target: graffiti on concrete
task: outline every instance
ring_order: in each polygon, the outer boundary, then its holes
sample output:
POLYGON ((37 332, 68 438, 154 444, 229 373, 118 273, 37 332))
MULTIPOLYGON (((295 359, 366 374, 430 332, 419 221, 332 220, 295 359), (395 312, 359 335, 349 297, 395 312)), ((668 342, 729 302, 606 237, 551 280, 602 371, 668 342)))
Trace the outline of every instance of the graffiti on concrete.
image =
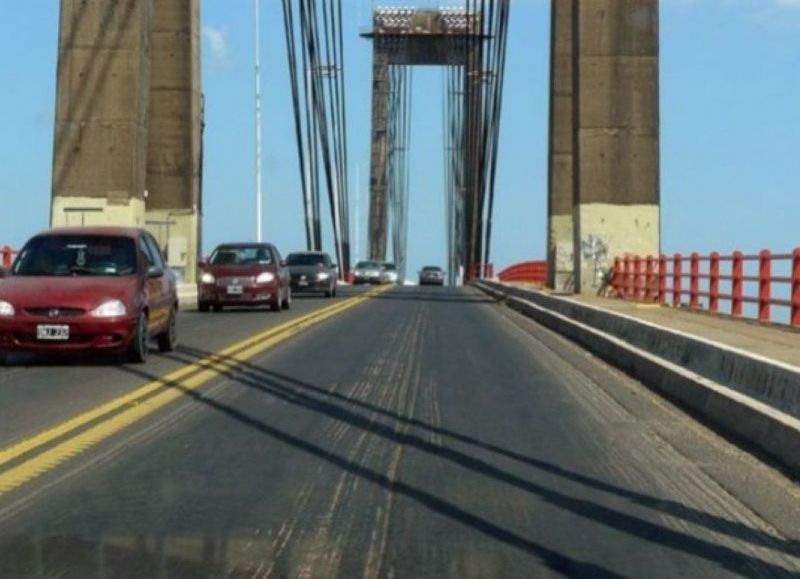
POLYGON ((601 238, 591 234, 581 241, 581 250, 583 258, 592 263, 593 271, 593 276, 592 287, 598 287, 601 280, 602 274, 603 266, 608 255, 608 244, 601 238))

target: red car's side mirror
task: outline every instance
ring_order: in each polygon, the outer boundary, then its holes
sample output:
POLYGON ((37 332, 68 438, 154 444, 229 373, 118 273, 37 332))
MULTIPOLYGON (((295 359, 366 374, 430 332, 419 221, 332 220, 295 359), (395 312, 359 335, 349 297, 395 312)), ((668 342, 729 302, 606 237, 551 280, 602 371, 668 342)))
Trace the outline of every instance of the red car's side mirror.
POLYGON ((203 268, 204 268, 208 265, 208 261, 206 259, 202 259, 198 261, 198 267, 203 268))
POLYGON ((286 267, 287 265, 287 264, 286 260, 280 260, 279 264, 280 264, 281 267, 286 267))

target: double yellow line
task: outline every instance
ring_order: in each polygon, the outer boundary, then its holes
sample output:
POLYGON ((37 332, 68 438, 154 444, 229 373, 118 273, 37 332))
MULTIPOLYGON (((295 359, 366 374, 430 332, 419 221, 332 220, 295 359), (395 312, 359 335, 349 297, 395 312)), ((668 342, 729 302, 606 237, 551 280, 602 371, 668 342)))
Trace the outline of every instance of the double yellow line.
POLYGON ((16 463, 0 473, 0 496, 7 494, 66 462, 190 392, 198 389, 239 362, 247 360, 310 327, 356 306, 382 292, 386 288, 378 288, 271 328, 232 345, 216 353, 184 366, 115 399, 96 407, 42 432, 0 451, 0 471, 10 463, 16 463))

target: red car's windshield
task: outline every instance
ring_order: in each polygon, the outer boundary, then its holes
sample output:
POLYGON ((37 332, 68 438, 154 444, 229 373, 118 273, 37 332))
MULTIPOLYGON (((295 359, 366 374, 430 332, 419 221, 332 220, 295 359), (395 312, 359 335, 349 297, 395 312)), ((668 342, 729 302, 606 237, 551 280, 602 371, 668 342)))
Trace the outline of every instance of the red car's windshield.
POLYGON ((24 276, 115 276, 135 274, 137 268, 136 249, 133 238, 92 235, 49 235, 33 238, 22 250, 12 270, 13 275, 24 276))
POLYGON ((216 250, 212 256, 209 263, 212 265, 269 265, 272 261, 270 253, 266 248, 254 246, 252 247, 244 246, 246 247, 221 247, 216 250))

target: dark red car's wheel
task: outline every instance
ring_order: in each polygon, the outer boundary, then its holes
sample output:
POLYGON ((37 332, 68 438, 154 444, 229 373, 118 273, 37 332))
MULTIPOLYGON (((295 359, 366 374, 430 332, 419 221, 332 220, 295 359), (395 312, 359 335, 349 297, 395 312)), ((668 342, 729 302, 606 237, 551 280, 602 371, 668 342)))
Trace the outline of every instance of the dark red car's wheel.
POLYGON ((141 313, 138 319, 134 335, 128 351, 128 360, 133 363, 142 363, 146 362, 148 354, 148 341, 147 319, 144 313, 141 313))
POLYGON ((176 327, 177 323, 177 310, 173 308, 166 328, 157 338, 159 350, 162 352, 170 352, 174 351, 177 341, 177 331, 176 327))

